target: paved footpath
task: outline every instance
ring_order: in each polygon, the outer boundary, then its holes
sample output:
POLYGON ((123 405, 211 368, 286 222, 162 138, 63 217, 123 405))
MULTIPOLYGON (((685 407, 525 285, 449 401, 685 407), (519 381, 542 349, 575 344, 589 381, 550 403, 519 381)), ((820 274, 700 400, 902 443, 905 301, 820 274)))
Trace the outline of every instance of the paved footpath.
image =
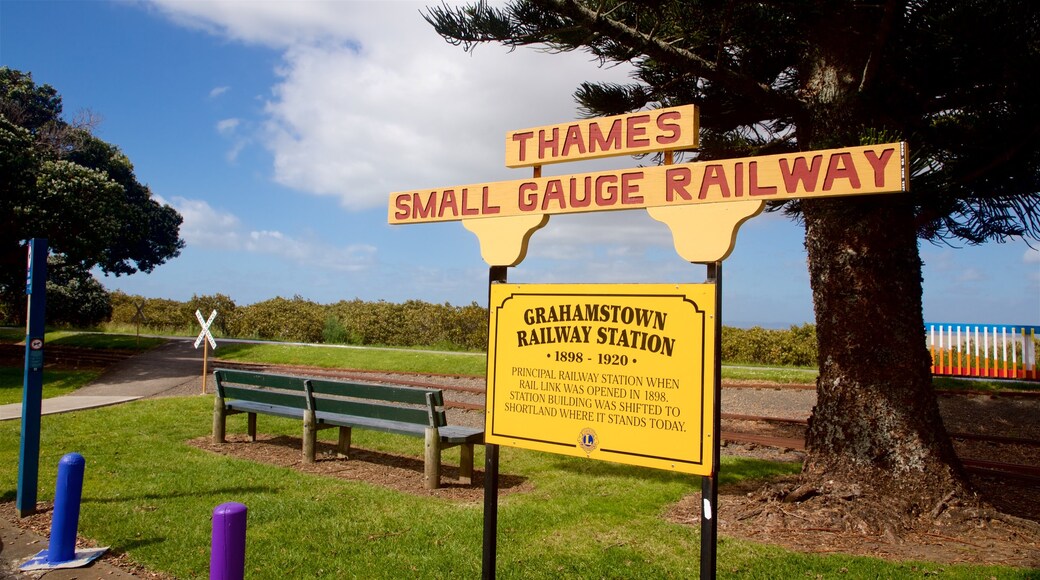
MULTIPOLYGON (((91 384, 75 391, 72 395, 51 398, 42 400, 42 415, 50 414, 111 405, 162 394, 167 391, 181 389, 188 384, 197 383, 201 393, 201 351, 194 349, 192 340, 186 339, 175 339, 161 346, 123 361, 112 367, 91 384)), ((0 420, 21 419, 21 403, 0 406, 0 420)))

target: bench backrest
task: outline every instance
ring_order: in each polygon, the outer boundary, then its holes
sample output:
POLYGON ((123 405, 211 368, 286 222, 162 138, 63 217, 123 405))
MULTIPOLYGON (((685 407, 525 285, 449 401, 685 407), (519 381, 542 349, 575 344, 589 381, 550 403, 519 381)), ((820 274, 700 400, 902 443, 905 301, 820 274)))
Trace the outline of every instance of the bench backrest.
POLYGON ((319 379, 309 379, 316 410, 393 421, 398 421, 437 427, 441 427, 447 424, 445 413, 441 409, 444 404, 442 390, 319 379), (407 407, 401 405, 413 405, 407 407))
POLYGON ((382 420, 403 422, 438 427, 447 426, 442 390, 334 380, 221 369, 215 371, 218 394, 224 398, 239 399, 305 409, 310 405, 315 411, 350 415, 382 420))
POLYGON ((307 409, 305 378, 274 374, 220 369, 214 372, 217 394, 222 398, 246 400, 262 403, 302 409, 307 409))

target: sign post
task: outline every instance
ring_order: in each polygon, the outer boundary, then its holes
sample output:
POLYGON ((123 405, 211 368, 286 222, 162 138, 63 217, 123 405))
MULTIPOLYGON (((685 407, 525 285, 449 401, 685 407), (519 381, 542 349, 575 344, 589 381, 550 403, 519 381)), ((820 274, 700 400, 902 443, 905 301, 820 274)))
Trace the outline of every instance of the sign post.
POLYGON ((702 477, 701 578, 716 577, 717 519, 721 382, 721 298, 722 262, 732 251, 739 226, 762 211, 766 201, 907 192, 910 162, 905 142, 722 160, 673 164, 673 152, 699 147, 697 107, 688 105, 512 131, 506 135, 506 166, 534 168, 532 178, 395 192, 389 195, 389 224, 459 221, 478 238, 482 257, 489 265, 489 335, 485 429, 486 452, 482 578, 495 578, 499 447, 510 446, 690 473, 702 477), (707 265, 706 284, 507 285, 507 268, 523 262, 530 237, 556 214, 641 209, 670 228, 676 251, 685 261, 707 265), (567 161, 662 151, 664 165, 542 177, 542 165, 567 161))
POLYGON ((196 350, 200 344, 203 344, 204 351, 202 381, 202 394, 206 394, 208 347, 217 348, 216 342, 209 329, 217 314, 216 310, 212 311, 208 319, 204 319, 199 309, 197 309, 195 315, 201 326, 201 330, 197 338, 194 343, 196 350))
POLYGON ((18 517, 26 517, 35 513, 38 488, 42 394, 42 379, 45 327, 45 313, 48 247, 46 239, 33 238, 28 245, 27 282, 27 307, 25 363, 23 387, 20 452, 16 505, 18 517))
POLYGON ((134 303, 136 310, 133 320, 135 321, 136 328, 135 345, 139 344, 140 328, 141 324, 147 321, 143 311, 145 304, 144 300, 138 303, 134 303))

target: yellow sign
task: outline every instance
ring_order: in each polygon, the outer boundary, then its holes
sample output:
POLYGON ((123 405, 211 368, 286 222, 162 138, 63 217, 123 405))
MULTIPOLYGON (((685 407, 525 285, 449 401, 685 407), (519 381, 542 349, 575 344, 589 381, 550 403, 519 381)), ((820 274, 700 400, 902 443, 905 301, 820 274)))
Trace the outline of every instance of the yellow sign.
POLYGON ((700 475, 712 474, 714 393, 715 287, 709 284, 495 285, 491 287, 490 333, 485 442, 700 475))
POLYGON ((756 200, 760 201, 901 192, 908 189, 908 158, 905 142, 887 144, 659 166, 507 181, 390 193, 388 223, 397 224, 527 215, 542 215, 756 200))
POLYGON ((640 154, 659 151, 698 148, 698 111, 694 105, 681 106, 520 130, 509 132, 506 137, 506 166, 515 168, 611 156, 640 154))

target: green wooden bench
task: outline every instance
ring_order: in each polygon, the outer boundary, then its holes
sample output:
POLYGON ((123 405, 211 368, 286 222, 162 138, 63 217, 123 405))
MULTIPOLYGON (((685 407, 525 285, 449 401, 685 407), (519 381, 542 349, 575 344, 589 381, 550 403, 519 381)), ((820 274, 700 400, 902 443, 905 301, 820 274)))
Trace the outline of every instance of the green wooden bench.
POLYGON ((213 422, 213 443, 225 443, 226 417, 233 414, 248 413, 247 428, 251 440, 256 441, 256 415, 261 414, 303 419, 303 454, 305 463, 315 462, 316 431, 324 428, 339 427, 337 452, 345 457, 349 456, 351 429, 356 427, 425 438, 424 479, 426 488, 435 489, 440 485, 441 450, 455 446, 460 446, 459 481, 472 485, 474 444, 483 444, 483 429, 447 425, 442 390, 301 377, 236 370, 219 369, 214 372, 216 388, 213 422))

